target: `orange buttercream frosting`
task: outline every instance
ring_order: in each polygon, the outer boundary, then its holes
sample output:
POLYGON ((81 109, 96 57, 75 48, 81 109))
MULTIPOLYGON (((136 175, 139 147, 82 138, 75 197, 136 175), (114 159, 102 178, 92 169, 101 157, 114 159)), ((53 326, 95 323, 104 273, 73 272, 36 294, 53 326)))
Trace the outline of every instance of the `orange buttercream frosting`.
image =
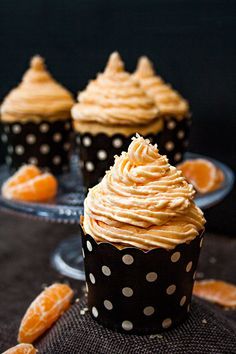
POLYGON ((189 106, 187 101, 175 90, 168 84, 163 81, 161 77, 157 76, 153 67, 152 62, 146 57, 144 56, 139 59, 136 71, 133 75, 134 78, 138 80, 144 90, 155 100, 156 104, 160 111, 163 116, 173 115, 180 118, 188 115, 189 111, 189 106))
POLYGON ((28 120, 32 118, 38 117, 51 118, 49 117, 70 118, 70 110, 74 102, 73 98, 70 92, 57 82, 53 78, 46 69, 43 58, 39 56, 34 56, 31 60, 30 67, 24 75, 21 83, 6 96, 1 107, 2 120, 13 121, 17 119, 28 120))
POLYGON ((83 226, 85 233, 90 234, 97 242, 110 242, 118 246, 125 247, 133 246, 146 250, 159 247, 170 249, 181 243, 187 242, 195 238, 204 227, 205 221, 202 211, 193 203, 194 191, 193 186, 186 181, 181 172, 169 164, 166 156, 160 155, 156 145, 151 145, 149 141, 137 135, 130 145, 127 152, 123 152, 120 157, 116 157, 114 166, 108 171, 101 182, 90 190, 84 203, 85 209, 83 226))
POLYGON ((97 122, 106 125, 123 125, 146 124, 157 118, 158 110, 154 102, 143 90, 137 81, 133 79, 131 75, 124 70, 124 65, 118 53, 116 52, 111 54, 104 72, 99 74, 95 80, 90 81, 85 90, 78 95, 78 103, 72 109, 72 117, 76 120, 83 122, 97 122))

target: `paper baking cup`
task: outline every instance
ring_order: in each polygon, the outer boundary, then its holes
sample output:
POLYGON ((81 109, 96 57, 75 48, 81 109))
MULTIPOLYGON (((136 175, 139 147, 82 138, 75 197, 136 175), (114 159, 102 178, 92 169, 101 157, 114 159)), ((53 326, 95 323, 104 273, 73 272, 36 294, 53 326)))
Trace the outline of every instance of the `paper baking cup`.
POLYGON ((71 122, 69 118, 68 120, 59 120, 51 122, 47 121, 40 121, 39 123, 31 122, 22 123, 18 122, 11 123, 3 122, 3 130, 1 140, 5 142, 6 148, 6 155, 5 159, 8 166, 11 171, 14 171, 24 164, 34 164, 40 167, 48 170, 56 174, 59 174, 69 169, 70 138, 71 128, 71 122))
POLYGON ((161 154, 167 155, 169 160, 170 164, 175 165, 179 163, 183 160, 183 156, 187 149, 188 145, 188 141, 191 122, 191 116, 179 120, 175 118, 171 117, 165 118, 164 123, 164 128, 160 138, 159 145, 159 149, 161 154))
POLYGON ((5 161, 6 146, 6 142, 4 140, 3 131, 3 127, 1 121, 0 123, 0 165, 4 163, 5 161))
MULTIPOLYGON (((93 135, 89 133, 77 133, 76 138, 76 143, 80 161, 80 166, 82 173, 85 187, 88 188, 92 187, 98 183, 104 177, 105 173, 114 163, 114 155, 120 155, 122 151, 127 151, 128 148, 131 142, 131 139, 135 134, 129 136, 125 136, 121 134, 114 134, 113 136, 109 136, 103 133, 100 133, 96 135, 93 135)), ((158 143, 158 140, 160 140, 161 133, 156 134, 149 134, 143 137, 145 138, 149 138, 152 143, 158 143)))
POLYGON ((167 250, 160 248, 145 252, 136 248, 129 248, 119 249, 109 243, 98 243, 90 236, 82 233, 82 239, 86 278, 88 290, 88 307, 93 318, 104 326, 124 333, 141 334, 157 333, 174 327, 182 322, 187 318, 190 307, 195 272, 203 239, 203 233, 189 243, 180 244, 172 250, 167 250))

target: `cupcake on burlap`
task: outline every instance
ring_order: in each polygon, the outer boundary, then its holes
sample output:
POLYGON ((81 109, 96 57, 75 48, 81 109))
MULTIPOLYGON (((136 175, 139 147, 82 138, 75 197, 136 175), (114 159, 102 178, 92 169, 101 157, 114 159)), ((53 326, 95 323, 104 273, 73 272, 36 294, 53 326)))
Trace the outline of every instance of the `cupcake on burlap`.
POLYGON ((60 173, 69 169, 69 164, 70 136, 71 130, 71 117, 70 110, 74 102, 72 94, 56 81, 45 68, 44 61, 40 56, 36 56, 31 59, 30 67, 24 75, 21 83, 6 96, 1 107, 1 119, 3 128, 2 139, 5 143, 7 152, 6 157, 6 162, 11 170, 15 170, 25 163, 35 164, 42 168, 46 168, 55 173, 60 173))
POLYGON ((114 165, 106 174, 100 183, 90 190, 84 203, 84 217, 81 221, 83 232, 82 238, 86 277, 88 288, 88 305, 93 318, 105 326, 121 331, 140 334, 153 333, 173 327, 185 320, 189 312, 194 278, 201 246, 205 221, 202 211, 193 202, 194 193, 193 186, 187 183, 181 172, 169 164, 166 156, 160 155, 156 145, 151 145, 148 141, 137 135, 130 145, 127 152, 123 152, 120 157, 116 157, 114 165))
POLYGON ((110 57, 104 72, 99 74, 95 80, 90 81, 85 90, 78 95, 78 102, 72 109, 72 115, 74 122, 74 127, 77 134, 77 138, 81 167, 83 173, 85 186, 90 187, 96 184, 106 171, 114 162, 114 155, 120 154, 122 150, 127 149, 130 141, 131 136, 137 132, 149 138, 157 139, 162 129, 162 120, 159 119, 158 110, 153 100, 143 91, 138 82, 131 77, 131 75, 124 70, 124 65, 118 53, 114 52, 110 57))
POLYGON ((165 83, 161 77, 156 75, 152 62, 146 57, 144 56, 139 59, 136 70, 133 76, 139 82, 141 86, 150 97, 153 98, 160 112, 160 114, 163 119, 164 128, 160 139, 158 143, 161 154, 167 154, 169 159, 170 163, 175 164, 181 161, 188 145, 189 128, 191 121, 191 116, 188 102, 175 90, 170 85, 165 83))

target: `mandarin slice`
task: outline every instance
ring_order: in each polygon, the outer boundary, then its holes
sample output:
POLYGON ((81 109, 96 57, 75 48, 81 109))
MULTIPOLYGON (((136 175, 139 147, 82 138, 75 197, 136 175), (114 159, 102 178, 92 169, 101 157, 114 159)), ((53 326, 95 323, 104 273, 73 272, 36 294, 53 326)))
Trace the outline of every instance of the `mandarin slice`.
POLYGON ((16 345, 16 346, 9 349, 3 353, 1 354, 36 354, 37 350, 34 348, 32 344, 27 344, 24 343, 16 345))
POLYGON ((18 172, 17 172, 4 183, 2 189, 2 194, 5 198, 9 199, 13 199, 21 201, 34 202, 41 202, 46 201, 52 198, 57 194, 58 184, 56 178, 52 174, 48 173, 43 173, 36 167, 32 165, 27 165, 20 168, 18 172))
POLYGON ((66 284, 55 283, 49 287, 44 290, 31 304, 25 314, 23 318, 19 329, 18 338, 18 342, 31 343, 44 333, 48 329, 49 329, 56 320, 69 308, 72 298, 74 294, 73 290, 66 284))
POLYGON ((205 159, 194 159, 192 160, 188 160, 178 165, 177 168, 181 170, 183 174, 188 181, 188 182, 192 183, 196 190, 202 194, 210 192, 215 190, 219 188, 224 179, 224 175, 222 171, 216 168, 216 166, 211 162, 205 159))
POLYGON ((226 307, 236 307, 236 286, 232 284, 223 281, 215 280, 210 279, 212 280, 195 281, 193 290, 193 294, 201 298, 217 304, 226 307))

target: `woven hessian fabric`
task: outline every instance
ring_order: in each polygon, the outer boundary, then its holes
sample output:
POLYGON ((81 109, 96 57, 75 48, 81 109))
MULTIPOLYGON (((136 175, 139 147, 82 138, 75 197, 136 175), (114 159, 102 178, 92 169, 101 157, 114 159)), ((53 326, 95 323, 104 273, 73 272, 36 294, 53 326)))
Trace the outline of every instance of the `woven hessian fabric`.
POLYGON ((100 325, 95 322, 87 311, 84 313, 83 309, 86 308, 86 298, 73 305, 69 311, 67 311, 45 336, 36 344, 40 354, 75 354, 79 353, 88 354, 118 354, 169 353, 179 354, 188 353, 210 353, 215 354, 232 353, 236 353, 236 333, 227 320, 220 316, 220 317, 207 306, 197 300, 193 301, 189 319, 177 328, 158 334, 141 336, 122 334, 109 330, 100 325))

